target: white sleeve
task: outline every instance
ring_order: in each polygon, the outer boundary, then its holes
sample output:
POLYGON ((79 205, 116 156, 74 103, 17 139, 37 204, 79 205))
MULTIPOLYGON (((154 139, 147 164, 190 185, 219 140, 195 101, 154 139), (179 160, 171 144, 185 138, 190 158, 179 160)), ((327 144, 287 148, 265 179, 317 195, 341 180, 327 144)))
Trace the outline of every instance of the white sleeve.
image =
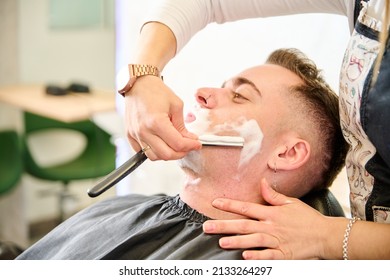
POLYGON ((160 0, 154 2, 155 5, 146 18, 145 22, 157 21, 167 25, 173 32, 177 41, 177 51, 180 51, 191 38, 196 33, 212 22, 221 23, 243 19, 252 18, 278 16, 305 13, 328 13, 344 15, 350 17, 350 27, 353 20, 353 14, 354 0, 160 0))

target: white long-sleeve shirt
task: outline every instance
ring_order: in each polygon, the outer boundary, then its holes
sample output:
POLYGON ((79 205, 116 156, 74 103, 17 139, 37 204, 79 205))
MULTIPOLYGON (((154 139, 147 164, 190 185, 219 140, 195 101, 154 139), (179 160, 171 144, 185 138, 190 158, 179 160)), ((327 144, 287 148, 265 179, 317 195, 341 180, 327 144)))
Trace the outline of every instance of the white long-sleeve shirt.
POLYGON ((177 51, 180 51, 184 46, 192 37, 196 33, 212 22, 221 23, 250 18, 260 18, 306 13, 328 13, 348 16, 350 28, 353 31, 354 12, 355 0, 254 0, 173 0, 166 0, 164 1, 156 1, 156 5, 146 18, 144 22, 155 21, 160 22, 168 26, 173 32, 177 41, 177 51))

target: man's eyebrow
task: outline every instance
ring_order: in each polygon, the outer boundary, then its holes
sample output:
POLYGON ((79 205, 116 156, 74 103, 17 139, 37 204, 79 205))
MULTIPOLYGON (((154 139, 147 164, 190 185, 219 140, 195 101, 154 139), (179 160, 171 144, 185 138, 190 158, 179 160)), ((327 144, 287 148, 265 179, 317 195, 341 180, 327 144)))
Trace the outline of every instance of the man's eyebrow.
POLYGON ((246 84, 252 87, 260 96, 262 95, 261 92, 254 83, 250 80, 246 78, 242 77, 236 77, 232 79, 224 82, 222 85, 223 89, 228 81, 232 82, 234 86, 238 86, 241 85, 246 84))

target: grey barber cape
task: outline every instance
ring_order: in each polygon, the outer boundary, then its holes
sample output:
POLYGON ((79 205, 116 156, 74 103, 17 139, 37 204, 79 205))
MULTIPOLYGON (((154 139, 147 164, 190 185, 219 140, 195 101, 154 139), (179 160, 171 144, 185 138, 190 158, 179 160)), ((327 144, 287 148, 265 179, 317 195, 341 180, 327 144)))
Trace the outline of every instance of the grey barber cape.
POLYGON ((17 259, 22 260, 50 259, 77 260, 112 259, 116 260, 131 259, 234 259, 241 259, 242 250, 222 250, 217 243, 221 235, 210 235, 203 233, 202 225, 208 218, 190 207, 181 200, 179 196, 156 195, 152 196, 133 195, 115 197, 95 204, 81 211, 61 224, 44 237, 22 253, 17 259))

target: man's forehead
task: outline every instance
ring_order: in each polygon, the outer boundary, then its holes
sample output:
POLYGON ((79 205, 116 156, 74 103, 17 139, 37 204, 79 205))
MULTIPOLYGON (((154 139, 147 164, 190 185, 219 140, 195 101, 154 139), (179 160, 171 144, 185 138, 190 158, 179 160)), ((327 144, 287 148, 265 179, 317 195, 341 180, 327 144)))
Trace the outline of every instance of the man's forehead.
POLYGON ((304 82, 299 76, 292 71, 280 65, 272 64, 267 63, 267 64, 260 65, 249 68, 239 73, 236 77, 241 77, 246 78, 256 84, 257 82, 262 81, 271 82, 270 78, 274 83, 279 81, 284 84, 288 83, 292 85, 304 82))

